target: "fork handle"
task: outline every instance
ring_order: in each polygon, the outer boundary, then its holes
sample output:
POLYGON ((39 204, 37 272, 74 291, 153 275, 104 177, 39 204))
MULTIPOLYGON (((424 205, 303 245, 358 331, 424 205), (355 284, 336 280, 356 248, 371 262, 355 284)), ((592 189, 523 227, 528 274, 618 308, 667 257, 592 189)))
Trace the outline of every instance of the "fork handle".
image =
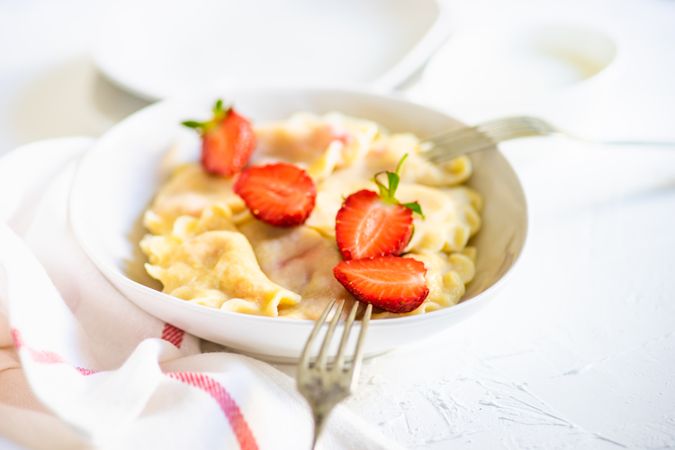
POLYGON ((671 147, 675 148, 675 141, 636 140, 624 139, 593 139, 577 135, 553 125, 546 120, 531 116, 513 116, 486 121, 467 129, 472 129, 491 139, 495 144, 514 139, 525 137, 548 136, 560 136, 581 141, 600 145, 617 146, 642 146, 671 147))
POLYGON ((579 140, 583 140, 591 143, 595 143, 600 145, 617 146, 640 146, 663 147, 671 147, 675 149, 675 141, 647 141, 625 140, 610 140, 606 141, 596 140, 591 140, 578 138, 574 136, 569 135, 569 137, 579 140))
POLYGON ((454 142, 455 145, 451 147, 440 145, 427 152, 427 158, 433 162, 441 162, 450 160, 460 156, 490 149, 503 142, 511 140, 530 137, 559 136, 583 142, 599 145, 628 147, 633 146, 644 146, 675 149, 675 141, 651 141, 629 140, 601 140, 589 139, 553 128, 545 129, 518 128, 512 129, 507 128, 494 130, 487 134, 480 128, 497 124, 499 120, 481 123, 475 126, 466 128, 463 135, 454 142))

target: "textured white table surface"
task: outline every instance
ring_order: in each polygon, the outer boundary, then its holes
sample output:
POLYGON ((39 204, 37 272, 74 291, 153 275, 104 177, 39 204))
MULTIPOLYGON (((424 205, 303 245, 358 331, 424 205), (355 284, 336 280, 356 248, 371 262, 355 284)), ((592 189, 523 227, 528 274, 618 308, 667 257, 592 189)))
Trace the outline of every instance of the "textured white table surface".
MULTIPOLYGON (((612 149, 547 138, 506 144, 503 148, 522 179, 530 205, 531 223, 526 252, 510 283, 483 312, 433 339, 365 362, 358 394, 347 405, 408 448, 545 449, 675 448, 675 221, 675 151, 642 148, 612 149)), ((581 24, 607 31, 618 42, 615 62, 593 79, 530 98, 518 105, 484 105, 437 94, 443 87, 424 82, 436 78, 427 73, 409 94, 445 109, 470 122, 508 112, 529 112, 543 115, 576 130, 612 137, 639 137, 675 140, 675 2, 663 0, 612 2, 537 2, 520 0, 507 5, 483 0, 466 5, 451 3, 456 13, 457 35, 506 22, 532 21, 581 24)), ((0 3, 0 153, 36 139, 70 135, 99 135, 117 121, 146 104, 111 86, 95 72, 88 57, 95 4, 87 1, 10 0, 0 3)))

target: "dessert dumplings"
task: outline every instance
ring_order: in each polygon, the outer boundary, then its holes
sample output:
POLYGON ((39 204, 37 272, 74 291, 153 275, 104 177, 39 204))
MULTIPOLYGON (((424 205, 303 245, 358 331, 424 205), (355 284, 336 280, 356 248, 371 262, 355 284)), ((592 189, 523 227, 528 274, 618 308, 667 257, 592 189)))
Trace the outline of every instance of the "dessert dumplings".
POLYGON ((143 219, 148 232, 139 245, 147 257, 146 272, 162 283, 163 291, 181 299, 208 307, 251 314, 308 319, 316 319, 331 299, 374 303, 376 318, 427 313, 457 304, 474 275, 476 252, 468 240, 480 230, 481 196, 463 184, 472 174, 471 159, 462 156, 442 165, 431 164, 422 155, 428 145, 411 133, 391 133, 375 122, 334 113, 321 116, 303 112, 277 122, 252 124, 246 118, 221 103, 214 108, 214 117, 206 122, 187 121, 202 137, 202 161, 179 166, 158 190, 143 219))

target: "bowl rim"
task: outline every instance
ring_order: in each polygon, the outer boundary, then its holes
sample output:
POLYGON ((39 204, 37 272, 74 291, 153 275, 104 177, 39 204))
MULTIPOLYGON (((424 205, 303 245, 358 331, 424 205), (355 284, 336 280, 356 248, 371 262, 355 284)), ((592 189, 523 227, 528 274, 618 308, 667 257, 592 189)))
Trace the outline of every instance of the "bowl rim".
MULTIPOLYGON (((269 85, 264 87, 232 87, 228 89, 210 89, 194 93, 188 96, 182 96, 165 99, 145 107, 128 116, 106 131, 82 156, 77 164, 68 199, 68 216, 75 238, 86 255, 94 264, 100 273, 118 290, 116 284, 121 284, 140 293, 167 302, 177 308, 186 308, 201 314, 206 314, 269 325, 298 326, 306 327, 313 326, 315 320, 273 316, 256 315, 218 309, 192 303, 154 289, 132 279, 125 274, 111 262, 100 256, 89 241, 82 216, 86 211, 78 205, 83 189, 78 189, 86 173, 86 168, 90 161, 97 156, 98 150, 107 137, 130 122, 171 105, 202 98, 223 96, 228 90, 233 94, 245 92, 263 93, 271 91, 296 92, 317 94, 328 93, 341 93, 363 97, 368 97, 382 101, 395 101, 423 108, 457 121, 454 117, 432 106, 413 101, 400 92, 378 92, 363 86, 320 87, 278 86, 269 85)), ((438 309, 429 313, 370 320, 369 328, 384 328, 416 323, 421 321, 440 320, 452 314, 458 314, 463 310, 484 302, 511 277, 527 246, 529 230, 529 210, 521 179, 497 146, 494 151, 499 153, 513 173, 520 194, 523 199, 523 212, 524 218, 523 243, 509 268, 502 276, 480 293, 473 297, 465 299, 454 305, 438 309)), ((123 294, 128 300, 145 310, 135 301, 123 294)))

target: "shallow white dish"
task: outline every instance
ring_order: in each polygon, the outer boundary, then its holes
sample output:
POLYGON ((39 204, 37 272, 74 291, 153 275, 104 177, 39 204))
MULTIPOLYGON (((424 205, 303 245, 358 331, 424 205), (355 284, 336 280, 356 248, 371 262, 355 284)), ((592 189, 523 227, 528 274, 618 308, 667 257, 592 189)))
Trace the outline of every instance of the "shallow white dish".
POLYGON ((484 117, 487 110, 493 115, 519 113, 543 101, 546 105, 554 104, 552 97, 562 96, 591 82, 598 82, 595 77, 612 66, 617 53, 617 41, 602 30, 580 25, 558 22, 540 23, 540 19, 522 23, 505 23, 498 26, 491 24, 465 30, 454 34, 452 39, 437 52, 424 70, 419 85, 421 95, 432 95, 436 104, 452 105, 453 110, 475 117, 484 117))
MULTIPOLYGON (((425 137, 460 123, 438 111, 392 96, 370 94, 354 90, 305 89, 269 89, 225 90, 195 98, 160 102, 131 116, 106 133, 84 157, 77 172, 71 196, 71 221, 78 240, 88 255, 108 279, 132 301, 151 314, 203 338, 249 353, 278 360, 297 358, 313 324, 309 321, 255 316, 217 310, 185 302, 141 284, 145 277, 140 269, 143 260, 137 246, 141 232, 139 220, 166 172, 167 164, 198 159, 198 143, 193 134, 179 125, 182 119, 206 116, 215 98, 222 97, 234 103, 238 110, 255 121, 285 118, 297 111, 329 112, 336 111, 377 121, 393 131, 410 131, 425 137), (187 151, 176 153, 167 163, 166 152, 179 141, 187 151)), ((458 305, 424 315, 372 321, 366 342, 365 353, 372 355, 431 336, 451 326, 483 306, 502 283, 522 251, 527 231, 526 203, 519 180, 506 160, 497 150, 472 155, 475 171, 469 184, 484 196, 483 228, 472 242, 478 249, 477 275, 468 288, 464 301, 458 305)))
POLYGON ((338 83, 364 83, 390 88, 402 82, 421 66, 446 39, 451 29, 447 13, 436 0, 291 0, 282 2, 275 0, 241 1, 229 0, 193 0, 189 2, 178 0, 126 0, 109 4, 101 20, 93 55, 94 63, 106 77, 126 90, 149 100, 171 97, 207 87, 282 84, 290 82, 317 85, 334 85, 338 83))

